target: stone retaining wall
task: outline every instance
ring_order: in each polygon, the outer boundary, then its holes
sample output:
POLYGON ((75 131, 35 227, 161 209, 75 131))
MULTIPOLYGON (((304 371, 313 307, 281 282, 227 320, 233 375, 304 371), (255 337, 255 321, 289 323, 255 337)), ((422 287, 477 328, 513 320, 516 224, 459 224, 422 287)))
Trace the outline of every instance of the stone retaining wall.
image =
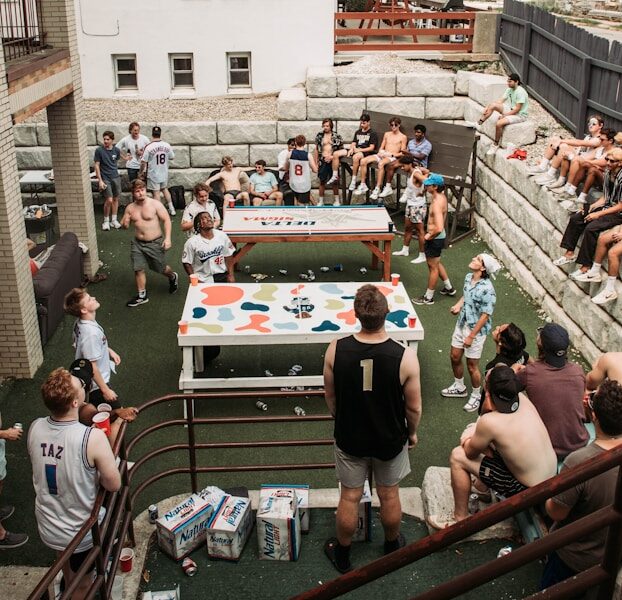
MULTIPOLYGON (((337 131, 348 141, 358 127, 358 118, 364 109, 464 124, 477 121, 486 103, 501 96, 506 87, 505 77, 466 72, 430 74, 416 73, 369 75, 336 74, 332 68, 310 68, 305 86, 281 91, 278 104, 278 121, 179 122, 162 124, 163 138, 173 145, 177 156, 171 163, 170 185, 182 185, 188 190, 220 165, 221 156, 229 153, 239 166, 250 166, 261 157, 272 167, 288 138, 303 133, 310 142, 321 128, 321 119, 329 115, 335 120, 337 131)), ((555 267, 551 262, 562 253, 558 245, 569 217, 550 192, 543 190, 526 177, 526 163, 506 159, 507 151, 501 150, 493 156, 486 156, 495 129, 493 116, 483 127, 477 160, 478 193, 476 218, 478 231, 522 287, 547 314, 569 330, 574 345, 591 361, 602 351, 622 349, 622 304, 618 302, 599 307, 590 302, 590 284, 577 284, 567 277, 568 270, 555 267)), ((18 125, 14 128, 19 170, 48 169, 52 167, 47 123, 18 125)), ((527 146, 535 141, 535 123, 528 121, 506 127, 501 145, 527 146)), ((87 124, 87 141, 91 155, 104 130, 114 130, 117 141, 126 134, 126 123, 98 123, 87 124)), ((143 131, 149 133, 153 123, 142 123, 143 131)), ((622 284, 617 281, 618 291, 622 297, 622 284)))

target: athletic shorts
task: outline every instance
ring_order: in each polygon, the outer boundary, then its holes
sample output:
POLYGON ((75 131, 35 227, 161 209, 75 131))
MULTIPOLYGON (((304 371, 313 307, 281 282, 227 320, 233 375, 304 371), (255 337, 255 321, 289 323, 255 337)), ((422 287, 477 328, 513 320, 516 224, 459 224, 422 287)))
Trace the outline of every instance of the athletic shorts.
POLYGON ((471 359, 480 359, 483 351, 484 344, 487 336, 478 332, 469 348, 464 346, 464 340, 470 333, 471 329, 466 325, 460 326, 457 322, 452 337, 451 346, 460 349, 464 349, 466 358, 471 359))
POLYGON ((147 178, 147 190, 150 191, 157 191, 164 190, 168 188, 168 183, 167 181, 163 182, 157 182, 149 178, 147 178))
MULTIPOLYGON (((86 560, 91 549, 90 549, 72 554, 69 560, 69 564, 72 572, 75 573, 79 570, 82 565, 86 560)), ((91 568, 90 573, 94 570, 96 566, 96 561, 94 561, 91 568)))
POLYGON ((377 163, 379 163, 384 160, 388 159, 390 164, 396 160, 394 156, 386 154, 377 154, 373 156, 375 156, 377 163))
POLYGON ((479 473, 479 479, 486 485, 498 493, 506 497, 512 496, 527 489, 528 488, 517 480, 508 468, 500 455, 495 451, 492 458, 485 456, 481 463, 479 473))
POLYGON ((242 192, 239 190, 229 190, 224 193, 224 197, 231 196, 235 199, 237 199, 237 196, 242 192))
POLYGON ((105 403, 109 404, 113 410, 121 408, 122 406, 121 402, 117 399, 116 401, 110 401, 105 399, 101 390, 98 388, 90 391, 88 395, 88 402, 96 407, 100 404, 105 403))
MULTIPOLYGON (((321 183, 324 184, 332 177, 333 171, 331 162, 326 162, 322 159, 319 166, 318 171, 318 177, 321 183)), ((335 181, 335 186, 337 183, 335 181)))
POLYGON ((163 237, 162 236, 150 241, 143 241, 136 239, 131 240, 131 258, 134 271, 143 271, 147 268, 158 273, 163 273, 166 268, 165 252, 162 247, 163 237))
POLYGON ((104 198, 119 198, 121 191, 121 180, 119 176, 115 178, 110 180, 106 179, 104 181, 107 187, 103 190, 101 192, 104 198))
MULTIPOLYGON (((518 123, 523 122, 527 120, 527 115, 514 114, 512 115, 504 115, 501 117, 507 120, 509 124, 518 123)), ((504 113, 511 110, 510 104, 504 103, 504 113)))
POLYGON ((382 486, 395 486, 411 472, 409 459, 408 446, 407 443, 397 456, 387 461, 371 457, 358 457, 350 455, 344 452, 335 444, 334 449, 337 479, 345 486, 349 488, 356 488, 363 487, 371 466, 375 483, 382 486))
POLYGON ((6 478, 7 473, 6 450, 5 445, 6 447, 6 440, 2 439, 4 440, 0 440, 0 482, 6 478))
POLYGON ((434 238, 426 241, 425 240, 424 251, 426 258, 436 258, 440 257, 445 245, 445 238, 440 239, 438 238, 434 238))
POLYGON ((311 202, 311 198, 310 191, 304 192, 297 192, 292 190, 294 195, 294 199, 301 204, 308 204, 311 202))
POLYGON ((407 204, 405 214, 406 217, 411 223, 416 224, 424 223, 425 218, 427 214, 427 205, 425 201, 418 203, 413 203, 407 204))

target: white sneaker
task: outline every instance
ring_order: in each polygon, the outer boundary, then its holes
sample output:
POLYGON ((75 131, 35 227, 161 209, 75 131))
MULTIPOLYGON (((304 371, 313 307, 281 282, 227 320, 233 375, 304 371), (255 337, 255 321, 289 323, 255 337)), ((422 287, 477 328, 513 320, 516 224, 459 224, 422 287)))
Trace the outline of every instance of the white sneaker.
POLYGON ((601 305, 617 299, 619 294, 614 290, 609 292, 604 289, 593 298, 592 297, 592 302, 598 305, 601 305))
POLYGON ((548 187, 551 189, 553 194, 560 195, 564 195, 568 193, 566 187, 564 186, 557 186, 553 185, 548 187))
POLYGON ((544 173, 548 170, 548 166, 537 164, 539 165, 532 166, 527 168, 527 174, 530 175, 536 175, 544 173))
POLYGON ((481 398, 481 394, 476 394, 472 392, 469 399, 463 407, 463 410, 470 413, 477 411, 480 405, 481 398))
POLYGON ((443 397, 467 397, 467 391, 466 387, 460 387, 454 382, 448 387, 440 391, 443 397))
POLYGON ((572 257, 568 257, 564 255, 553 261, 553 264, 560 267, 569 264, 573 263, 576 261, 576 257, 573 255, 572 257))
POLYGON ((570 199, 561 202, 559 205, 570 213, 575 213, 580 211, 581 209, 581 205, 575 201, 570 199))
POLYGON ((580 268, 576 270, 569 274, 570 279, 575 280, 577 280, 578 277, 584 275, 588 272, 584 271, 583 272, 580 268))
POLYGON ((176 211, 173 205, 171 205, 168 207, 168 211, 171 217, 176 215, 176 211))
POLYGON ((399 203, 402 204, 406 204, 407 202, 407 195, 405 192, 399 199, 399 203))
POLYGON ((550 190, 561 188, 563 189, 566 184, 566 182, 564 178, 558 177, 560 178, 554 179, 556 180, 549 184, 545 184, 545 188, 546 187, 550 190))
POLYGON ((356 178, 352 178, 351 182, 348 188, 349 191, 354 192, 357 186, 357 182, 356 178))
POLYGON ((418 264, 426 262, 426 259, 425 254, 421 253, 419 253, 419 255, 414 259, 410 261, 413 264, 418 264))
POLYGON ((110 222, 108 221, 104 221, 102 224, 102 230, 105 231, 110 231, 111 227, 110 222))
POLYGON ((363 182, 361 182, 355 190, 353 195, 362 195, 366 193, 369 189, 367 185, 363 182))
POLYGON ((332 206, 337 207, 341 205, 340 200, 337 198, 336 198, 333 203, 332 206))
POLYGON ((113 219, 115 220, 112 220, 111 224, 114 229, 119 229, 121 228, 121 224, 120 223, 117 219, 113 219))
POLYGON ((595 274, 590 271, 587 272, 582 274, 575 277, 574 279, 579 282, 590 282, 599 283, 603 280, 600 273, 595 273, 595 274))
POLYGON ((380 189, 377 187, 375 187, 372 192, 370 196, 371 201, 372 200, 376 200, 379 198, 380 194, 380 189))
POLYGON ((539 185, 546 185, 550 183, 552 183, 557 180, 557 176, 552 176, 547 173, 544 174, 538 177, 534 178, 534 182, 539 185))
POLYGON ((320 207, 325 205, 324 204, 323 200, 319 199, 316 205, 316 206, 320 207))
POLYGON ((495 154, 496 153, 498 149, 498 145, 493 144, 488 150, 486 153, 487 156, 491 156, 495 154))
POLYGON ((407 247, 403 247, 401 250, 393 252, 392 254, 395 256, 409 256, 409 248, 407 247))
POLYGON ((326 185, 331 185, 337 181, 338 181, 339 177, 338 173, 331 176, 331 177, 326 183, 326 185))
POLYGON ((392 186, 389 184, 385 184, 385 185, 381 193, 380 192, 380 197, 386 197, 390 196, 393 192, 392 186))

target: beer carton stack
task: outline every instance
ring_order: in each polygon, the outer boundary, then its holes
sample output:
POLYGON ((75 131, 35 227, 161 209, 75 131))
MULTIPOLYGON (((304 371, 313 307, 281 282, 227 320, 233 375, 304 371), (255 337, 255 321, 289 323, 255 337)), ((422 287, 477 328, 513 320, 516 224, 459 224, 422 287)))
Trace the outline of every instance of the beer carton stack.
POLYGON ((160 548, 175 560, 181 559, 187 555, 203 543, 206 538, 208 523, 225 494, 219 487, 209 486, 200 492, 192 495, 165 514, 156 521, 158 544, 160 548))
POLYGON ((309 484, 261 484, 260 499, 272 495, 278 495, 278 492, 283 489, 291 489, 295 490, 298 502, 298 509, 300 517, 301 531, 303 534, 309 532, 310 524, 309 497, 309 484))
POLYGON ((259 505, 257 512, 257 527, 259 558, 265 560, 295 561, 299 559, 301 539, 301 525, 297 490, 290 488, 270 488, 261 490, 259 505))
POLYGON ((253 526, 251 503, 249 498, 225 495, 213 513, 208 524, 207 535, 207 549, 209 557, 213 559, 238 560, 248 539, 253 526))

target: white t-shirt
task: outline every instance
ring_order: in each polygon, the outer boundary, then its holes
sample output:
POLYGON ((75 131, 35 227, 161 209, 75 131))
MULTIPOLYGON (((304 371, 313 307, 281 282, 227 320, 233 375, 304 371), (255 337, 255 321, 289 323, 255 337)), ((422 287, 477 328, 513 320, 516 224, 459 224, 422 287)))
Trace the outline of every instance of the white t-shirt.
POLYGON ((147 169, 147 178, 155 183, 166 183, 168 179, 169 160, 174 159, 174 152, 171 147, 167 142, 159 141, 152 141, 145 147, 141 162, 145 162, 148 164, 147 169))
POLYGON ((150 142, 149 138, 141 134, 140 133, 138 139, 135 139, 129 134, 123 138, 116 144, 116 148, 126 154, 130 154, 130 158, 126 163, 126 168, 131 169, 139 169, 141 159, 139 153, 139 151, 143 150, 150 142))
MULTIPOLYGON (((75 359, 83 358, 92 362, 95 361, 105 383, 109 382, 111 374, 111 369, 108 342, 103 328, 95 321, 78 319, 75 323, 73 333, 73 343, 75 350, 75 359)), ((100 389, 93 378, 91 390, 100 389)))
POLYGON ((182 263, 192 265, 194 273, 198 275, 200 281, 204 283, 212 283, 214 274, 226 273, 227 270, 225 261, 225 257, 232 256, 235 252, 235 248, 226 234, 219 230, 213 230, 214 236, 212 239, 207 239, 199 234, 195 234, 186 241, 182 256, 182 263))
POLYGON ((277 162, 279 178, 281 181, 285 175, 285 165, 290 154, 290 150, 287 148, 278 153, 277 162))
MULTIPOLYGON (((182 217, 182 222, 193 222, 196 215, 202 212, 208 212, 214 221, 220 221, 220 215, 214 202, 208 199, 205 205, 199 203, 195 198, 185 207, 182 217)), ((194 235, 194 230, 187 231, 188 235, 194 235)))
MULTIPOLYGON (((90 433, 92 429, 76 421, 55 421, 50 417, 36 419, 31 425, 28 434, 28 450, 32 466, 33 482, 36 495, 35 512, 40 537, 46 546, 61 551, 65 549, 89 517, 93 508, 98 488, 98 473, 95 467, 89 465, 87 457, 87 446, 90 433)), ((93 543, 89 532, 74 552, 82 552, 91 548, 93 543)))

